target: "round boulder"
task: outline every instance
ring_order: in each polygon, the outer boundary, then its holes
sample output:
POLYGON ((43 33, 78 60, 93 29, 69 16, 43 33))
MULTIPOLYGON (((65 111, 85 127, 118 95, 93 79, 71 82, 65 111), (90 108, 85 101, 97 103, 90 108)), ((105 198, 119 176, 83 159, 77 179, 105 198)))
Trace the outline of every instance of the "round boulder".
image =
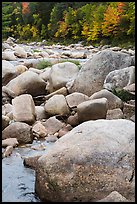
POLYGON ((31 143, 33 139, 33 135, 31 129, 32 129, 31 126, 28 125, 28 124, 21 122, 15 122, 13 123, 12 123, 5 128, 2 132, 2 139, 13 138, 17 138, 17 140, 19 143, 20 144, 31 143))
POLYGON ((74 128, 68 133, 56 141, 53 147, 44 155, 39 158, 36 172, 35 191, 42 201, 61 202, 95 202, 107 196, 114 190, 119 192, 129 200, 135 196, 134 176, 135 160, 135 123, 125 119, 107 120, 101 119, 94 121, 88 121, 81 124, 74 128))

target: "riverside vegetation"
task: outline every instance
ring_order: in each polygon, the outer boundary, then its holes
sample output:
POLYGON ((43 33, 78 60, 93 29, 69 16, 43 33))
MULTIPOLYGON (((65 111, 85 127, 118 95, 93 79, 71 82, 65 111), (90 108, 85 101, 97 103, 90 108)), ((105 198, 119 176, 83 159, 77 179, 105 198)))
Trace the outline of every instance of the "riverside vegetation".
POLYGON ((50 43, 55 43, 59 42, 67 45, 81 41, 86 45, 92 44, 97 46, 101 43, 102 45, 109 44, 113 46, 130 46, 134 45, 135 31, 135 2, 2 2, 2 38, 5 39, 9 36, 13 37, 20 40, 20 42, 27 41, 37 41, 46 40, 50 43))

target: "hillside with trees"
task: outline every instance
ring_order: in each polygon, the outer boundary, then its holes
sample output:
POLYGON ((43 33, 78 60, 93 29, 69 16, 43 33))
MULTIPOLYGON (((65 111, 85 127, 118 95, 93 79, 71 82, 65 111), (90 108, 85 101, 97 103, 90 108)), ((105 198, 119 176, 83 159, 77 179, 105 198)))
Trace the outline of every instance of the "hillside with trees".
POLYGON ((5 39, 10 36, 11 36, 22 41, 49 40, 54 42, 67 43, 82 41, 88 44, 91 43, 113 43, 113 44, 129 42, 129 43, 133 44, 135 40, 135 2, 2 2, 2 38, 5 39))

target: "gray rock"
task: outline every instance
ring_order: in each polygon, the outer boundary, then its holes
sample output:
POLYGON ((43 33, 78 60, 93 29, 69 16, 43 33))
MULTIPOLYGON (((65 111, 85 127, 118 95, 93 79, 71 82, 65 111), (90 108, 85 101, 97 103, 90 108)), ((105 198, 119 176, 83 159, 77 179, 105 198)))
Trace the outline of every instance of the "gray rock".
POLYGON ((2 139, 13 138, 17 138, 17 141, 20 143, 18 144, 32 143, 33 137, 32 131, 31 130, 31 126, 25 123, 21 122, 13 122, 2 131, 2 139))
POLYGON ((94 99, 98 99, 103 97, 107 99, 108 101, 108 109, 122 108, 123 107, 123 103, 122 100, 111 92, 105 89, 103 89, 91 95, 89 99, 91 100, 94 99))
POLYGON ((124 68, 120 70, 115 70, 110 72, 106 77, 104 81, 104 85, 102 86, 106 89, 111 90, 118 88, 122 88, 133 83, 135 83, 135 66, 129 66, 131 67, 124 68))
POLYGON ((12 98, 13 112, 13 119, 18 122, 24 122, 30 124, 30 125, 34 123, 35 121, 36 115, 35 110, 35 106, 32 96, 29 94, 23 94, 19 96, 18 96, 13 99, 12 98))
POLYGON ((63 123, 57 119, 56 118, 55 116, 51 117, 50 118, 45 121, 47 122, 42 122, 42 123, 45 127, 49 135, 50 133, 51 135, 55 133, 61 129, 64 125, 64 123, 63 123))
POLYGON ((39 121, 37 120, 47 119, 48 118, 45 112, 44 106, 35 106, 36 120, 39 121))
POLYGON ((49 81, 48 79, 49 83, 48 86, 46 88, 48 91, 50 93, 56 90, 65 86, 68 81, 75 78, 78 73, 79 69, 78 66, 71 62, 65 62, 61 63, 58 63, 52 66, 50 72, 49 77, 49 81))
POLYGON ((114 191, 109 194, 109 195, 102 199, 98 201, 95 202, 128 202, 130 201, 126 199, 126 198, 116 191, 114 191))
POLYGON ((16 96, 23 94, 31 94, 33 96, 37 96, 43 94, 47 93, 46 92, 45 90, 46 84, 46 82, 39 77, 38 74, 35 73, 31 71, 25 71, 14 79, 12 80, 6 85, 7 87, 8 88, 15 93, 16 96))
POLYGON ((121 109, 120 108, 116 108, 112 110, 108 110, 107 112, 106 119, 119 119, 122 118, 120 119, 124 118, 124 115, 121 109))
POLYGON ((23 58, 27 58, 27 53, 24 48, 18 45, 16 45, 14 49, 15 52, 13 53, 18 57, 23 58))
POLYGON ((78 118, 79 122, 82 122, 90 120, 105 119, 106 117, 107 112, 108 108, 108 102, 106 98, 102 98, 98 99, 95 99, 86 101, 82 103, 77 106, 77 110, 78 118))
POLYGON ((118 70, 123 68, 131 66, 131 64, 132 60, 130 55, 120 52, 116 52, 109 50, 103 50, 105 51, 101 51, 93 56, 94 57, 90 59, 84 64, 83 65, 78 74, 76 78, 73 82, 72 85, 67 84, 66 86, 67 86, 69 93, 76 92, 80 92, 90 96, 94 93, 101 90, 103 88, 103 84, 106 77, 110 72, 114 70, 118 70))
POLYGON ((16 56, 15 56, 13 51, 5 51, 3 52, 2 53, 2 60, 5 60, 12 61, 16 60, 16 56))
POLYGON ((15 147, 16 146, 19 144, 17 140, 17 138, 8 138, 3 140, 2 141, 2 147, 11 146, 15 147))
POLYGON ((16 77, 16 70, 14 66, 15 65, 13 65, 9 62, 5 60, 2 60, 2 83, 4 86, 12 79, 16 77))
POLYGON ((39 121, 38 121, 33 125, 32 129, 33 135, 39 138, 40 137, 41 138, 45 138, 43 137, 47 136, 48 133, 44 125, 39 121))
POLYGON ((66 100, 70 108, 76 107, 81 103, 88 100, 90 98, 86 95, 81 93, 75 92, 66 96, 66 100))
POLYGON ((107 196, 114 190, 119 192, 129 200, 135 196, 135 187, 132 180, 134 174, 135 162, 135 123, 126 119, 106 120, 101 119, 94 121, 88 121, 81 124, 74 128, 68 133, 56 141, 53 147, 44 155, 38 159, 38 164, 36 172, 35 191, 42 201, 48 200, 52 202, 92 202, 97 201, 107 196))
POLYGON ((68 106, 64 95, 60 94, 57 94, 53 96, 49 99, 47 101, 45 104, 45 107, 44 105, 46 113, 50 115, 51 116, 57 115, 66 116, 70 114, 70 111, 68 106))
POLYGON ((2 130, 4 130, 9 124, 10 120, 8 116, 6 116, 2 115, 2 130))

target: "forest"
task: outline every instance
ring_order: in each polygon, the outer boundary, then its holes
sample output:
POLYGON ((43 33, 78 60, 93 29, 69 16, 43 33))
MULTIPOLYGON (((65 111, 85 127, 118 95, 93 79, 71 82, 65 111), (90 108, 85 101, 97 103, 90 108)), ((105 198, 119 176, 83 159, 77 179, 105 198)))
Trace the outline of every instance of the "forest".
POLYGON ((128 43, 128 42, 133 44, 135 40, 135 2, 2 2, 2 38, 3 40, 10 36, 21 41, 34 41, 43 40, 64 43, 70 43, 82 41, 86 44, 92 43, 93 44, 99 43, 106 44, 104 43, 118 44, 119 42, 128 43))

